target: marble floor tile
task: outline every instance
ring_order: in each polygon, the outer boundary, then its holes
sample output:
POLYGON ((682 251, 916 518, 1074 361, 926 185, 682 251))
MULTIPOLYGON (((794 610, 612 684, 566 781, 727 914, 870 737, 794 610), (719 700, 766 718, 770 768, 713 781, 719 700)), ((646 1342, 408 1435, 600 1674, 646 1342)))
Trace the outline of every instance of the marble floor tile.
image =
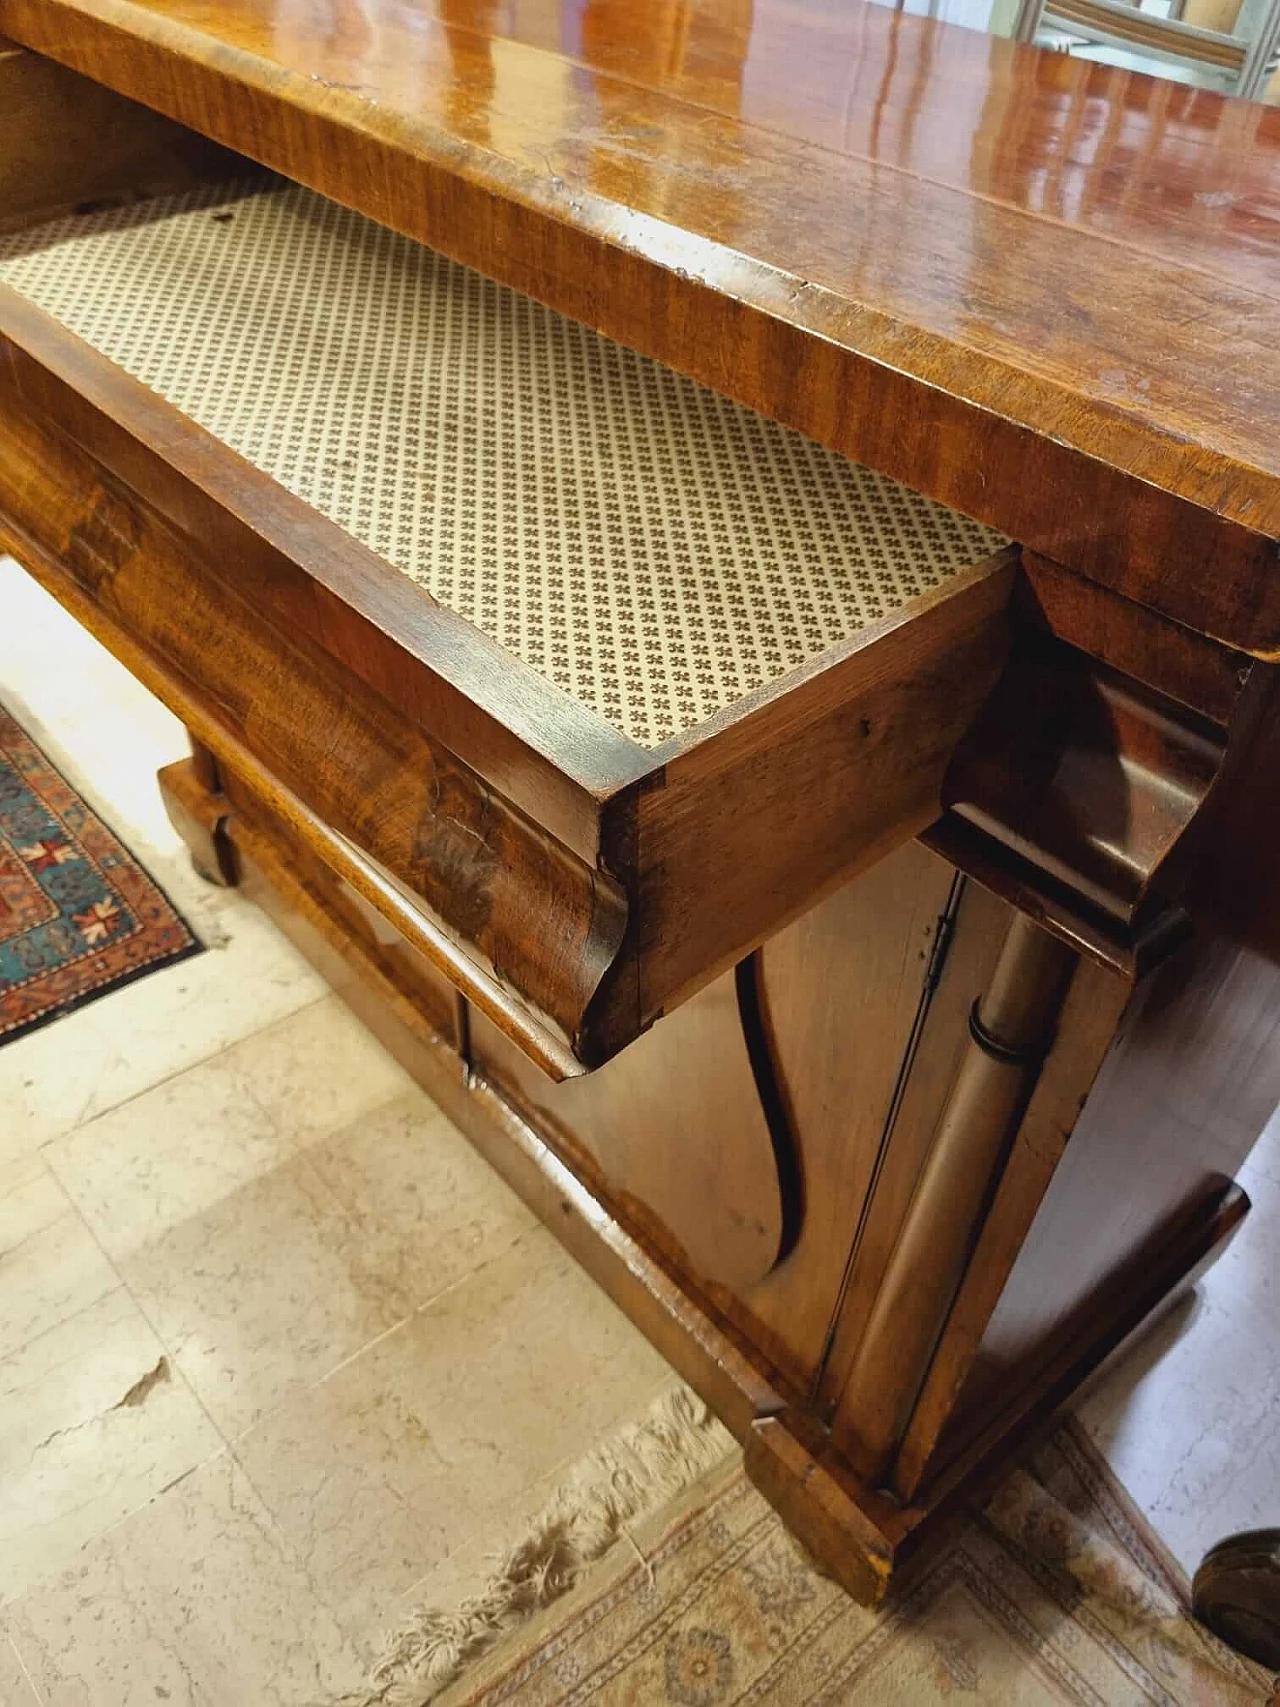
POLYGON ((270 1113, 283 1137, 295 1151, 364 1119, 390 1100, 414 1090, 413 1081, 337 996, 332 995, 279 1023, 263 1029, 226 1053, 257 1103, 270 1113))
POLYGON ((270 1113, 252 1097, 249 1079, 240 1069, 235 1048, 190 1068, 44 1146, 42 1154, 105 1249, 116 1259, 190 1215, 222 1200, 243 1183, 269 1171, 292 1151, 270 1113))
POLYGON ((31 1591, 8 1609, 10 1638, 47 1707, 308 1707, 325 1707, 361 1683, 365 1666, 316 1596, 237 1463, 225 1455, 197 1469, 155 1503, 92 1542, 62 1576, 31 1591))
POLYGON ((1274 1121, 1240 1174, 1254 1204, 1237 1236, 1190 1296, 1157 1322, 1079 1406, 1079 1416, 1130 1493, 1189 1573, 1193 1572, 1207 1548, 1229 1533, 1244 1528, 1280 1525, 1280 1288, 1277 1284, 1276 1228, 1280 1223, 1280 1186, 1274 1177, 1280 1150, 1280 1122, 1274 1121))
POLYGON ((482 1529, 487 1516, 521 1503, 528 1490, 580 1455, 624 1418, 640 1413, 670 1376, 670 1368, 540 1227, 326 1379, 302 1404, 282 1407, 236 1443, 235 1453, 324 1597, 356 1640, 371 1645, 374 1633, 397 1616, 405 1591, 482 1529))
POLYGON ((151 873, 162 883, 209 951, 151 974, 0 1049, 0 1163, 30 1151, 280 1019, 326 997, 327 986, 258 910, 231 892, 215 890, 190 874, 211 899, 197 908, 186 904, 179 887, 135 846, 151 873))
POLYGON ((0 1707, 43 1707, 28 1677, 15 1648, 6 1636, 0 1633, 0 1707))
POLYGON ((411 1306, 392 1275, 383 1275, 377 1258, 305 1155, 294 1158, 122 1260, 122 1271, 180 1367, 227 1439, 234 1438, 263 1414, 322 1378, 344 1360, 405 1318, 411 1306))
POLYGON ((0 1050, 0 1165, 325 995, 325 984, 263 915, 236 893, 209 885, 194 873, 185 848, 165 816, 153 773, 189 750, 180 723, 9 559, 0 558, 0 697, 126 843, 169 896, 210 952, 166 968, 0 1050))
POLYGON ((40 1156, 30 1155, 0 1166, 0 1358, 13 1353, 118 1286, 118 1276, 40 1156))
POLYGON ((413 1308, 421 1307, 464 1276, 505 1251, 538 1220, 424 1092, 414 1086, 370 1116, 309 1147, 306 1156, 336 1198, 381 1270, 413 1308))
POLYGON ((118 1288, 70 1315, 0 1362, 0 1601, 10 1599, 41 1578, 63 1568, 79 1548, 221 1448, 220 1438, 125 1289, 118 1288))
POLYGON ((307 1387, 475 1268, 507 1249, 534 1219, 420 1091, 414 1089, 121 1258, 121 1271, 205 1406, 229 1440, 302 1387, 307 1387))
POLYGON ((288 1158, 303 1145, 369 1111, 406 1089, 408 1078, 334 996, 327 996, 46 1144, 41 1152, 109 1255, 115 1260, 221 1201, 288 1158))

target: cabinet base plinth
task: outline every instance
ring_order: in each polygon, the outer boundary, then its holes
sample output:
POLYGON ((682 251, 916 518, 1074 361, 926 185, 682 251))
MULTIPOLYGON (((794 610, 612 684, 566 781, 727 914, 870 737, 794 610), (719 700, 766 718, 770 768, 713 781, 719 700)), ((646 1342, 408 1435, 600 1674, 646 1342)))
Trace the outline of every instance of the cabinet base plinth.
POLYGON ((860 1480, 836 1450, 819 1416, 717 1307, 646 1242, 586 1155, 573 1153, 563 1134, 540 1131, 514 1101, 469 1064, 466 1013, 435 969, 400 953, 298 829, 252 798, 233 777, 202 803, 198 768, 189 761, 167 768, 162 783, 176 825, 216 881, 232 880, 269 915, 362 1020, 742 1442, 748 1475, 822 1566, 861 1604, 879 1604, 910 1557, 943 1532, 956 1508, 985 1489, 1115 1352, 1214 1258, 1249 1207, 1241 1190, 1224 1181, 1142 1255, 1140 1284, 1131 1278, 1097 1301, 1085 1336, 1066 1339, 1022 1378, 1004 1384, 998 1413, 966 1420, 964 1440, 918 1498, 904 1504, 860 1480))

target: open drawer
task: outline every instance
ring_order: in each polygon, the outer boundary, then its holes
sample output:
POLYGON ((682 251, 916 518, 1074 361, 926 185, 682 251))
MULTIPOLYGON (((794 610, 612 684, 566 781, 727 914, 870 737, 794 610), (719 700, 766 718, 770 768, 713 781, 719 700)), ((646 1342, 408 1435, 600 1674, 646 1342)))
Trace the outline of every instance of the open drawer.
POLYGON ((998 535, 308 190, 258 174, 74 214, 0 236, 0 540, 139 673, 232 768, 323 819, 369 900, 418 919, 420 936, 456 985, 550 1073, 599 1064, 832 886, 936 818, 943 770, 1002 667, 1013 554, 998 535))

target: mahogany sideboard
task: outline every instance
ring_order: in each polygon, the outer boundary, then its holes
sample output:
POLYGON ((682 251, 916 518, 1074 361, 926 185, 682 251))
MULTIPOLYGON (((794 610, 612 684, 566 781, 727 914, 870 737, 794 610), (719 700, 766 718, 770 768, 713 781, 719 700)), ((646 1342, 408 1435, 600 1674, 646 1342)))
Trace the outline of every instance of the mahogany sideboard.
POLYGON ((256 898, 743 1441, 750 1476, 851 1593, 874 1602, 918 1543, 1223 1246, 1248 1206, 1231 1176, 1280 1101, 1280 307, 1280 113, 845 0, 0 0, 0 541, 189 725, 194 756, 161 774, 166 802, 201 871, 256 898))

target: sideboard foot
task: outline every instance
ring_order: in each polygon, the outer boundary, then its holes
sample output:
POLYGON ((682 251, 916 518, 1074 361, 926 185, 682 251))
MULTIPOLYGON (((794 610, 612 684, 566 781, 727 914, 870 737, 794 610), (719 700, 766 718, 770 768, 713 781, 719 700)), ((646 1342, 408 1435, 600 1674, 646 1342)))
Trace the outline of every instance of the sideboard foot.
POLYGON ((239 880, 234 848, 225 828, 232 808, 222 792, 216 762, 208 751, 193 741, 193 757, 165 766, 158 774, 159 787, 168 818, 189 849, 193 867, 204 880, 222 887, 235 886, 239 880))

